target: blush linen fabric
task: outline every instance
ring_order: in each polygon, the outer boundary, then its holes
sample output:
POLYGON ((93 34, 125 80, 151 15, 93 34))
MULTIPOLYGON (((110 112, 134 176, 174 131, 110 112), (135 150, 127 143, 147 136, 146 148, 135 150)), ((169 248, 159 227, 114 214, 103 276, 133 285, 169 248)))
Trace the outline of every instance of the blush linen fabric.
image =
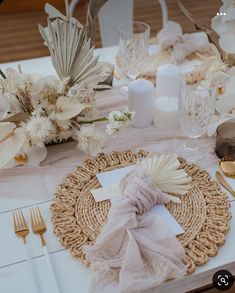
POLYGON ((93 292, 110 283, 114 285, 116 292, 124 293, 135 292, 141 292, 155 287, 166 280, 183 276, 186 272, 185 257, 184 250, 180 243, 172 233, 165 220, 161 217, 154 214, 145 214, 154 204, 163 204, 169 202, 169 198, 155 186, 152 183, 151 177, 141 167, 137 167, 125 177, 121 183, 121 187, 123 198, 113 204, 110 210, 108 220, 96 241, 95 245, 91 246, 85 246, 84 250, 91 264, 90 268, 94 271, 93 278, 91 284, 90 291, 93 292))

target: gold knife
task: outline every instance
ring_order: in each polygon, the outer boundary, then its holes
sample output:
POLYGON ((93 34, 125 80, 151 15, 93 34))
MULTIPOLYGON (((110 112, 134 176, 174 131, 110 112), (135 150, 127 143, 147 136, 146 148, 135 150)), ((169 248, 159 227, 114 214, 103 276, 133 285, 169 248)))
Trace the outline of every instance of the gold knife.
POLYGON ((216 171, 216 175, 215 173, 217 181, 225 188, 235 197, 235 192, 232 188, 227 182, 221 174, 220 172, 216 171))

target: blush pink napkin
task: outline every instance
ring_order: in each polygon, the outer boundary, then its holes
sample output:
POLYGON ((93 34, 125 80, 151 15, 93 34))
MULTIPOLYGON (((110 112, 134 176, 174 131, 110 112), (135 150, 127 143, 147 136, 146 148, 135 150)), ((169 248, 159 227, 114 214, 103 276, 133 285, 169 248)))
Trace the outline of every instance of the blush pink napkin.
POLYGON ((124 197, 111 206, 107 222, 93 246, 85 246, 84 250, 91 263, 90 267, 94 272, 90 290, 92 292, 111 282, 116 287, 116 291, 121 293, 136 292, 140 292, 155 287, 166 280, 183 276, 186 272, 185 257, 184 250, 180 243, 172 233, 165 220, 161 217, 154 214, 145 214, 153 205, 167 203, 169 200, 164 193, 151 183, 151 178, 141 167, 137 167, 124 178, 121 184, 121 190, 124 197))

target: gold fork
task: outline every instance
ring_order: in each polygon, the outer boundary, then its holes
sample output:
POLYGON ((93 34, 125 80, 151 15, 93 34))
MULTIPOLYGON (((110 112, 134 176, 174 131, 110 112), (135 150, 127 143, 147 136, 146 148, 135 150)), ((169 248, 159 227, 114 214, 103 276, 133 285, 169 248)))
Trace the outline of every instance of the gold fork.
POLYGON ((26 237, 29 233, 29 229, 24 217, 24 216, 21 210, 16 210, 14 211, 13 212, 13 218, 14 228, 15 234, 19 237, 23 238, 23 241, 26 245, 26 237))
MULTIPOLYGON (((26 221, 22 211, 20 210, 16 210, 14 211, 13 212, 13 222, 15 234, 23 239, 24 244, 26 244, 26 237, 29 233, 29 229, 26 221)), ((36 292, 40 293, 38 280, 36 274, 35 269, 33 265, 31 256, 27 247, 27 245, 24 245, 25 249, 25 252, 27 257, 28 263, 30 266, 30 272, 34 280, 35 288, 35 292, 36 292)))
POLYGON ((61 293, 57 282, 56 277, 51 261, 50 256, 47 249, 46 242, 44 236, 45 231, 46 233, 46 225, 39 208, 37 207, 33 207, 35 208, 30 208, 30 213, 31 223, 32 229, 34 233, 40 235, 41 242, 43 247, 44 254, 46 258, 47 263, 51 277, 52 281, 53 281, 54 289, 53 293, 61 293))
POLYGON ((43 246, 46 246, 46 242, 43 234, 46 232, 46 225, 40 211, 38 207, 34 207, 36 208, 30 208, 30 213, 31 223, 32 229, 35 234, 39 234, 40 236, 41 242, 43 246))

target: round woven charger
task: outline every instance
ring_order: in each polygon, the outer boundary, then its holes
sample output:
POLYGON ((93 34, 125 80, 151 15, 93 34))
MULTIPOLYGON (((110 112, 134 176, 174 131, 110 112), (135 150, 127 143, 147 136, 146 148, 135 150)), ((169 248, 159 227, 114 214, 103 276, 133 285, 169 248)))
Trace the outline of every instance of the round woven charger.
MULTIPOLYGON (((79 166, 74 173, 68 175, 64 182, 59 187, 54 201, 51 206, 52 214, 52 222, 54 226, 54 233, 59 237, 62 244, 71 251, 72 255, 79 258, 85 265, 90 266, 83 251, 84 244, 93 244, 106 221, 110 207, 110 201, 108 200, 97 203, 91 194, 90 190, 100 187, 99 181, 96 176, 97 173, 127 166, 136 163, 137 159, 145 157, 149 154, 142 150, 135 154, 131 151, 121 152, 115 152, 111 154, 100 154, 94 159, 88 159, 84 162, 83 166, 79 166)), ((168 209, 175 219, 183 228, 185 232, 177 237, 185 249, 188 273, 192 273, 195 269, 195 265, 202 265, 206 263, 209 257, 217 255, 218 247, 224 244, 226 232, 229 230, 229 223, 231 216, 229 210, 230 205, 228 200, 226 194, 221 191, 216 181, 212 181, 209 175, 206 171, 202 171, 197 165, 191 164, 180 158, 181 168, 185 170, 191 178, 191 187, 189 191, 186 195, 180 197, 182 202, 180 205, 172 202, 166 205, 168 209)))

